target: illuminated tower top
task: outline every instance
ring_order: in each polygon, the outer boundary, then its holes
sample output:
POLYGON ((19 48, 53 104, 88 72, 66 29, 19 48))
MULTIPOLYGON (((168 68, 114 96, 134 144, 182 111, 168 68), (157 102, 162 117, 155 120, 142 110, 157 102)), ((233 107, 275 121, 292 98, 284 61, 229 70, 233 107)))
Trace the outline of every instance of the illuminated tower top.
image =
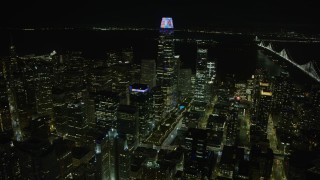
POLYGON ((173 29, 174 28, 173 23, 173 21, 171 17, 163 17, 162 19, 160 28, 165 29, 173 29))

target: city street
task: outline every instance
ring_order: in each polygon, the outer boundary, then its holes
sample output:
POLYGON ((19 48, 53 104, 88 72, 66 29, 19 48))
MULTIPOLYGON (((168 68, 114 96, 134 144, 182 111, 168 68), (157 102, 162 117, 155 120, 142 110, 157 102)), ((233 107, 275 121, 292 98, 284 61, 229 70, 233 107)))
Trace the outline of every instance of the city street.
POLYGON ((239 146, 248 147, 250 147, 249 136, 250 136, 249 131, 250 133, 250 117, 249 113, 244 113, 246 114, 242 113, 245 112, 246 108, 243 112, 239 112, 240 125, 239 140, 239 146))
MULTIPOLYGON (((271 179, 278 180, 285 180, 287 179, 285 173, 283 165, 283 159, 278 156, 275 156, 273 161, 273 165, 271 179)), ((268 128, 267 132, 268 134, 268 138, 270 142, 270 148, 273 150, 274 154, 281 154, 283 153, 281 150, 277 149, 277 143, 276 130, 273 121, 272 117, 270 114, 268 121, 268 128)))
POLYGON ((214 108, 213 108, 216 103, 218 98, 217 97, 216 95, 213 99, 213 101, 209 104, 211 104, 207 109, 206 107, 205 114, 200 120, 198 126, 201 129, 206 129, 207 121, 209 117, 209 114, 210 116, 213 112, 214 108))
POLYGON ((276 134, 276 130, 274 126, 272 117, 273 116, 269 115, 267 131, 267 138, 269 139, 270 143, 270 147, 276 155, 277 154, 282 153, 281 151, 277 149, 277 145, 278 145, 276 134))
POLYGON ((271 178, 273 180, 285 180, 287 179, 285 174, 283 164, 283 160, 275 159, 274 158, 272 171, 271 178))

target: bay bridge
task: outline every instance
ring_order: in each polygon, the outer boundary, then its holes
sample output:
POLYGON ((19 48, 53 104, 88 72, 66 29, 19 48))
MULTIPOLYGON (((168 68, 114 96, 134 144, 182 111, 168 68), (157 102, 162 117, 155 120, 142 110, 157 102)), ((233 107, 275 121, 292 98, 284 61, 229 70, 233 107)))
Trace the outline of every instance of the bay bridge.
POLYGON ((305 73, 318 82, 320 82, 320 78, 317 72, 319 72, 319 70, 316 63, 313 61, 311 61, 305 64, 300 65, 293 61, 288 55, 288 53, 286 49, 282 49, 279 53, 275 50, 274 49, 271 43, 272 42, 266 43, 264 41, 260 41, 257 36, 255 39, 259 48, 260 46, 261 48, 266 50, 277 56, 282 58, 304 72, 305 73), (258 43, 259 42, 261 43, 258 43))

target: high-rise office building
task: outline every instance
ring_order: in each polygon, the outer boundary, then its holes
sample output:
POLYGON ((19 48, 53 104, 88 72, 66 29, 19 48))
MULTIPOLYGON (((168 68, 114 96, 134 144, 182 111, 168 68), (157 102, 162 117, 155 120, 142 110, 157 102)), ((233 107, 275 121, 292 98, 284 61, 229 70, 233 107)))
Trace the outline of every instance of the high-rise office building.
POLYGON ((113 128, 107 131, 107 134, 103 133, 98 133, 95 142, 95 157, 96 179, 107 179, 111 180, 124 179, 129 179, 130 177, 131 154, 135 147, 128 144, 129 140, 127 134, 119 134, 117 130, 113 128))
POLYGON ((77 87, 79 87, 76 89, 78 89, 86 85, 86 80, 85 82, 86 77, 85 66, 85 60, 82 56, 82 53, 80 52, 71 52, 63 56, 63 61, 65 69, 63 72, 64 83, 63 84, 65 88, 72 91, 73 90, 77 87))
POLYGON ((89 97, 88 92, 86 88, 86 64, 85 60, 82 56, 81 52, 67 52, 69 53, 62 55, 59 60, 57 55, 53 57, 54 62, 53 73, 55 78, 62 78, 61 82, 55 79, 54 78, 53 83, 56 87, 53 88, 52 99, 53 97, 53 115, 55 122, 57 126, 57 131, 59 135, 64 135, 68 138, 80 143, 81 143, 87 140, 85 137, 88 126, 88 105, 89 97))
MULTIPOLYGON (((277 124, 278 132, 278 136, 281 137, 286 136, 282 134, 284 133, 288 133, 292 132, 298 129, 294 128, 294 122, 293 124, 295 114, 295 110, 294 108, 292 99, 294 95, 293 94, 293 89, 289 74, 289 73, 285 71, 281 71, 279 76, 277 76, 273 79, 272 90, 273 94, 272 95, 272 111, 280 115, 278 116, 274 116, 273 120, 278 123, 277 124)), ((302 117, 300 115, 304 114, 302 113, 298 113, 298 114, 298 117, 302 117)), ((300 125, 304 126, 305 125, 302 121, 300 125)), ((303 110, 299 111, 297 112, 304 112, 303 110)), ((285 138, 281 138, 280 142, 281 141, 285 138)), ((306 120, 308 118, 302 118, 306 120)), ((296 106, 299 107, 297 108, 301 107, 303 106, 296 106)))
POLYGON ((131 157, 131 178, 134 179, 144 179, 143 174, 145 174, 145 165, 150 166, 155 166, 159 167, 156 162, 157 154, 158 154, 156 149, 142 147, 140 146, 134 150, 131 157))
POLYGON ((273 108, 278 111, 282 109, 290 98, 289 97, 291 93, 291 89, 292 89, 290 80, 289 79, 289 73, 285 71, 280 72, 280 76, 275 77, 273 85, 273 96, 273 108))
POLYGON ((17 146, 17 154, 19 158, 20 167, 21 169, 21 173, 25 179, 58 179, 59 175, 57 157, 52 144, 47 141, 36 138, 32 138, 25 141, 16 143, 15 146, 17 146))
POLYGON ((272 91, 262 90, 260 92, 259 100, 258 100, 256 125, 258 126, 265 135, 265 138, 267 138, 267 129, 269 117, 271 109, 272 99, 272 91))
POLYGON ((272 171, 273 161, 274 155, 272 149, 266 147, 254 145, 254 146, 251 147, 250 155, 249 160, 250 158, 249 169, 249 178, 252 179, 269 179, 272 171))
POLYGON ((238 110, 234 109, 232 110, 231 110, 229 118, 227 122, 226 139, 226 145, 231 146, 232 146, 236 145, 237 139, 239 132, 239 128, 238 128, 240 124, 239 123, 240 121, 238 119, 238 110))
POLYGON ((89 69, 88 74, 88 91, 91 92, 105 91, 109 89, 111 89, 111 83, 107 83, 110 81, 110 75, 106 69, 105 67, 95 67, 97 68, 93 68, 89 69))
POLYGON ((124 49, 121 51, 121 63, 124 64, 131 64, 133 61, 133 50, 131 46, 130 48, 124 49))
POLYGON ((190 179, 197 179, 210 178, 212 173, 213 163, 213 158, 214 156, 212 152, 207 150, 208 138, 209 134, 207 130, 201 129, 189 128, 186 135, 185 142, 185 147, 186 149, 184 157, 184 166, 185 178, 190 179))
POLYGON ((271 85, 266 72, 264 71, 257 70, 254 76, 253 83, 254 88, 253 89, 253 105, 254 109, 252 119, 252 123, 250 127, 250 138, 251 138, 250 142, 254 144, 256 142, 265 140, 267 137, 267 132, 269 116, 271 111, 272 103, 273 92, 271 90, 271 85))
POLYGON ((110 145, 110 150, 109 148, 110 154, 109 160, 110 174, 110 179, 112 180, 117 179, 118 175, 117 170, 118 172, 117 155, 117 142, 118 134, 116 130, 116 129, 111 128, 108 132, 108 136, 110 145))
POLYGON ((216 65, 215 61, 208 61, 207 64, 207 81, 209 84, 213 84, 216 78, 216 65))
POLYGON ((160 86, 157 86, 152 89, 153 103, 154 115, 155 125, 158 125, 163 117, 164 113, 163 109, 164 105, 164 101, 162 91, 160 86))
POLYGON ((74 93, 78 96, 71 101, 68 100, 66 104, 66 108, 63 113, 66 122, 65 125, 63 134, 65 134, 68 138, 80 143, 85 143, 86 139, 85 136, 88 129, 88 119, 87 110, 88 92, 84 89, 79 91, 74 91, 74 93))
POLYGON ((167 111, 171 110, 176 104, 176 92, 177 88, 176 84, 177 78, 176 74, 178 63, 177 64, 178 59, 175 55, 174 50, 174 34, 173 23, 172 18, 168 17, 163 17, 161 22, 159 40, 158 48, 157 71, 157 85, 160 85, 162 90, 164 101, 164 110, 167 111))
POLYGON ((108 72, 108 76, 106 77, 108 82, 107 83, 108 87, 110 84, 110 88, 108 90, 119 94, 120 98, 120 103, 123 104, 129 104, 129 89, 128 89, 130 82, 132 82, 131 78, 133 78, 130 71, 133 67, 132 68, 131 64, 126 65, 122 65, 118 64, 119 65, 114 65, 106 70, 110 71, 108 72))
POLYGON ((110 179, 110 170, 111 168, 109 164, 110 162, 110 144, 108 134, 104 133, 99 133, 95 139, 95 159, 96 177, 98 179, 110 179))
POLYGON ((132 146, 130 149, 127 143, 126 135, 122 134, 118 134, 118 133, 115 129, 111 129, 108 133, 109 140, 110 146, 110 160, 109 158, 110 165, 109 163, 110 169, 110 178, 111 180, 118 179, 128 179, 130 176, 130 162, 131 157, 130 156, 130 152, 131 154, 133 150, 132 146))
POLYGON ((139 132, 141 140, 142 140, 147 137, 155 125, 154 122, 154 116, 152 102, 153 104, 152 95, 149 86, 145 84, 132 84, 130 87, 130 99, 131 105, 132 105, 138 108, 139 116, 139 132))
POLYGON ((117 179, 130 179, 130 175, 131 159, 131 155, 134 149, 135 149, 134 146, 129 146, 128 143, 127 135, 123 134, 119 134, 119 135, 116 140, 116 145, 117 143, 115 154, 116 152, 116 158, 117 156, 116 163, 117 169, 116 173, 117 175, 117 179))
POLYGON ((191 82, 192 70, 190 69, 181 69, 180 71, 179 82, 179 86, 178 90, 180 93, 182 98, 183 97, 190 97, 192 93, 191 82))
POLYGON ((92 93, 91 95, 95 102, 95 109, 96 123, 97 127, 104 130, 104 131, 114 127, 114 124, 117 118, 117 111, 120 101, 119 95, 116 93, 108 91, 101 91, 103 92, 92 93))
POLYGON ((174 57, 175 61, 174 72, 173 77, 174 75, 174 82, 173 80, 174 85, 174 89, 173 96, 174 99, 173 104, 174 106, 181 102, 180 99, 181 101, 181 95, 178 88, 179 88, 179 81, 180 77, 181 69, 180 70, 181 62, 180 55, 175 55, 174 57))
POLYGON ((195 83, 194 102, 194 107, 196 111, 204 111, 207 100, 206 101, 206 96, 207 76, 207 49, 202 46, 204 46, 203 42, 198 42, 197 46, 197 52, 196 71, 195 83))
POLYGON ((31 137, 37 137, 43 139, 48 139, 48 138, 50 134, 50 125, 51 117, 48 115, 37 115, 36 117, 35 115, 30 123, 29 130, 30 128, 31 137))
POLYGON ((221 158, 219 163, 217 164, 216 169, 217 175, 217 179, 249 179, 249 161, 246 159, 245 150, 244 148, 235 146, 224 146, 222 152, 221 158))
POLYGON ((55 152, 56 152, 57 160, 59 168, 59 174, 62 179, 67 179, 67 176, 69 176, 73 168, 72 159, 72 154, 71 147, 74 146, 74 142, 69 140, 63 139, 61 136, 53 141, 55 152))
POLYGON ((34 67, 33 72, 34 76, 33 79, 35 86, 35 94, 36 106, 36 110, 38 114, 45 114, 52 115, 52 74, 53 76, 52 68, 52 64, 48 61, 51 59, 47 59, 43 57, 44 58, 35 58, 30 60, 34 61, 33 65, 34 67))
POLYGON ((216 77, 216 66, 214 61, 208 61, 207 63, 207 67, 206 84, 205 90, 206 94, 206 97, 207 103, 210 103, 213 97, 213 90, 216 77))
POLYGON ((139 120, 138 108, 134 106, 130 105, 120 105, 117 111, 117 119, 115 124, 115 128, 116 128, 118 133, 126 135, 127 142, 128 146, 130 146, 137 147, 137 146, 139 142, 139 123, 138 118, 139 120))
POLYGON ((151 59, 143 59, 141 62, 141 78, 140 83, 145 84, 147 84, 152 88, 156 86, 156 64, 155 60, 151 59))
POLYGON ((67 106, 66 99, 66 93, 64 90, 57 88, 53 88, 52 92, 53 102, 53 114, 55 125, 55 127, 57 134, 62 135, 66 132, 67 122, 65 119, 66 119, 66 110, 67 106))

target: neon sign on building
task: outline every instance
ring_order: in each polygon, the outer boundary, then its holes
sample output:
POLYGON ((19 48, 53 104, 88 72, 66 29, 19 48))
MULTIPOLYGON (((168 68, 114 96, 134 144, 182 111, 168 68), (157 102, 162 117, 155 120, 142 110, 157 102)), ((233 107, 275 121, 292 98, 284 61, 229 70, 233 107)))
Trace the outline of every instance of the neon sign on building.
POLYGON ((163 28, 168 29, 173 29, 173 22, 171 17, 163 17, 161 22, 161 26, 159 27, 163 28))

